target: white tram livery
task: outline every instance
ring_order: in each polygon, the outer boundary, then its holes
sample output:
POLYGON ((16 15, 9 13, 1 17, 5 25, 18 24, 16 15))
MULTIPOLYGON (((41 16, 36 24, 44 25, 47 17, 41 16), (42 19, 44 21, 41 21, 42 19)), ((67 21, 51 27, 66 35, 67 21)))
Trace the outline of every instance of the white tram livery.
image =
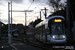
POLYGON ((35 26, 35 38, 40 41, 44 43, 48 43, 46 44, 53 43, 65 43, 66 41, 66 37, 65 24, 65 18, 62 16, 58 16, 60 15, 56 16, 51 16, 48 18, 46 18, 46 19, 35 26))

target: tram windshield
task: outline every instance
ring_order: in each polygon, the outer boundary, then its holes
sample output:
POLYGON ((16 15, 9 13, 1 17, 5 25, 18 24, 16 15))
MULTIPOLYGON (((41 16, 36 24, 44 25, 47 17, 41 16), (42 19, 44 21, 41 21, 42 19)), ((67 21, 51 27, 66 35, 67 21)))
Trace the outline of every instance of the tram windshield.
POLYGON ((56 35, 59 34, 60 35, 65 33, 65 25, 62 23, 55 23, 51 24, 51 33, 52 35, 56 35))

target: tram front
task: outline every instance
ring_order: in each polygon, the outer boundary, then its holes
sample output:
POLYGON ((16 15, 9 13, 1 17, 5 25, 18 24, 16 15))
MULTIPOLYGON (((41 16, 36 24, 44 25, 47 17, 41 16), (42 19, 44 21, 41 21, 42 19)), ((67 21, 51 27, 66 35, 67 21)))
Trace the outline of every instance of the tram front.
POLYGON ((61 18, 54 18, 50 20, 49 21, 48 25, 50 33, 50 38, 51 36, 50 41, 53 43, 65 43, 66 42, 66 38, 65 25, 65 20, 61 18))

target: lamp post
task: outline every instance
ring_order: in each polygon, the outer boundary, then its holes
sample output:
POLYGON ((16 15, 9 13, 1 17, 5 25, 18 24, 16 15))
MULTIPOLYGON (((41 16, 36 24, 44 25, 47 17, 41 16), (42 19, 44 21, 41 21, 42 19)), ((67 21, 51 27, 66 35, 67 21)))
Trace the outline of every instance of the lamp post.
POLYGON ((1 12, 0 14, 0 39, 1 37, 1 12))

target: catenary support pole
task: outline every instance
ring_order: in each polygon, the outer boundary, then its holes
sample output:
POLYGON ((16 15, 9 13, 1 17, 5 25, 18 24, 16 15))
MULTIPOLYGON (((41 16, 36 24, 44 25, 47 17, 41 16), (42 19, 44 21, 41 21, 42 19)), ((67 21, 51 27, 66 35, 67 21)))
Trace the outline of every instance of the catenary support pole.
POLYGON ((41 18, 41 10, 40 12, 40 20, 41 18))
POLYGON ((9 13, 10 7, 10 3, 8 1, 8 43, 11 43, 11 39, 10 28, 10 11, 9 13))
POLYGON ((27 23, 26 20, 27 22, 26 17, 26 11, 25 14, 25 39, 27 43, 27 34, 26 23, 27 23))
POLYGON ((11 1, 11 43, 12 41, 12 0, 11 1))

